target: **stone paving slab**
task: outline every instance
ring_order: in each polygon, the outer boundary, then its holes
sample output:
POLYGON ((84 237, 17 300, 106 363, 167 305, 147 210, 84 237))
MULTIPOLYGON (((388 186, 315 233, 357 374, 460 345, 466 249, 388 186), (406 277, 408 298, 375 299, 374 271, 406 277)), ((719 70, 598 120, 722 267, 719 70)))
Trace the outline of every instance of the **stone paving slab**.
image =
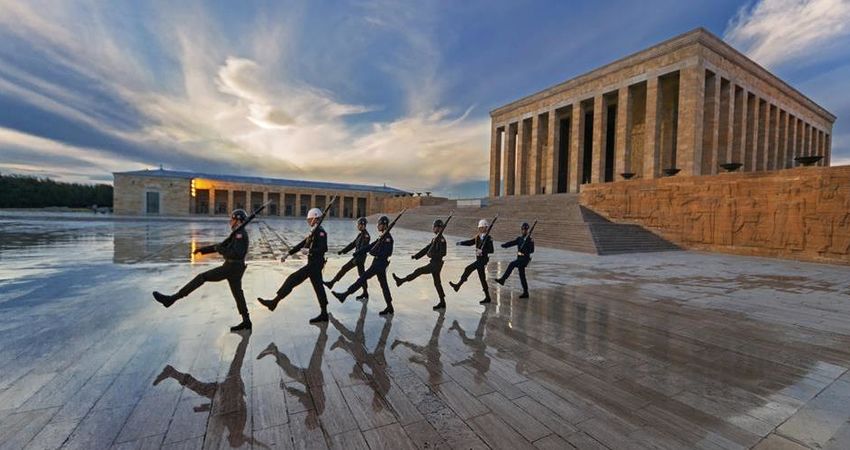
MULTIPOLYGON (((224 221, 92 221, 0 216, 0 449, 36 448, 533 448, 850 448, 850 278, 846 267, 688 252, 674 252, 598 257, 540 247, 529 269, 532 298, 519 300, 518 280, 511 278, 505 287, 491 285, 494 302, 485 308, 477 303, 483 295, 474 278, 456 294, 448 288, 448 308, 441 314, 430 309, 436 299, 430 279, 421 279, 394 290, 396 315, 386 319, 376 315, 384 303, 374 282, 369 302, 331 303, 332 322, 320 327, 306 324, 317 308, 310 286, 302 285, 271 314, 252 299, 271 294, 303 261, 276 262, 284 243, 296 242, 307 230, 301 220, 265 220, 250 227, 252 246, 244 284, 254 325, 253 333, 229 333, 238 316, 226 285, 206 285, 168 310, 151 301, 151 290, 171 291, 220 261, 215 257, 191 257, 191 250, 227 235, 224 221)), ((391 270, 406 274, 418 265, 408 257, 429 240, 427 233, 398 230, 391 270)), ((443 281, 455 280, 472 256, 468 248, 450 246, 443 281)), ((331 249, 341 248, 356 234, 349 221, 327 221, 331 249)), ((487 270, 491 278, 506 267, 512 252, 499 249, 487 270)), ((347 260, 331 252, 325 273, 329 277, 347 260)), ((451 242, 468 233, 449 229, 451 242)))

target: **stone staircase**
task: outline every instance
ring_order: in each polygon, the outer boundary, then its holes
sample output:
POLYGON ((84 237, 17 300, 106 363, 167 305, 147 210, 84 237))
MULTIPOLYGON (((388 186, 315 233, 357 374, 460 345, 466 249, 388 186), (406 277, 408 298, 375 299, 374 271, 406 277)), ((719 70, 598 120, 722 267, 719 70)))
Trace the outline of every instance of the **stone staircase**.
POLYGON ((558 194, 552 195, 499 197, 488 199, 485 207, 457 207, 453 200, 438 205, 424 206, 409 210, 397 225, 403 228, 429 231, 435 218, 445 218, 452 209, 456 213, 446 233, 456 236, 474 236, 478 220, 483 217, 490 220, 498 213, 499 219, 492 233, 495 240, 501 242, 512 239, 519 234, 519 224, 524 221, 532 223, 536 218, 539 222, 534 232, 537 245, 600 255, 678 250, 678 247, 638 225, 614 223, 580 205, 577 194, 558 194))

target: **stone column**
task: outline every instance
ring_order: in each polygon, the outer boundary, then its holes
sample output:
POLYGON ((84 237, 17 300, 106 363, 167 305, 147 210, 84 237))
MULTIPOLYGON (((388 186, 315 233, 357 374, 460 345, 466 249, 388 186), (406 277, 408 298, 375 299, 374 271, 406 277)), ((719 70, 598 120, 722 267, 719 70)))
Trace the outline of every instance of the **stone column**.
POLYGON ((676 147, 676 167, 680 169, 684 175, 701 175, 703 126, 705 87, 705 69, 699 65, 680 69, 679 78, 678 113, 676 147))
POLYGON ((658 126, 659 96, 660 92, 659 87, 659 81, 658 77, 653 75, 648 78, 647 83, 646 106, 645 129, 644 168, 643 178, 648 179, 657 178, 660 173, 660 155, 658 126))
POLYGON ((603 94, 596 94, 593 99, 593 120, 592 143, 591 183, 600 183, 604 181, 604 154, 607 122, 606 117, 607 106, 603 94))
MULTIPOLYGON (((752 129, 750 130, 751 152, 750 158, 747 162, 752 171, 754 172, 758 170, 758 148, 760 144, 759 137, 759 132, 760 110, 759 105, 760 101, 757 95, 753 95, 753 104, 751 109, 749 106, 749 92, 746 97, 748 105, 747 108, 749 116, 752 118, 752 129)), ((747 147, 745 142, 745 156, 747 147)))
POLYGON ((824 141, 825 141, 824 146, 824 166, 830 166, 831 162, 831 135, 825 132, 824 141))
POLYGON ((768 165, 767 170, 778 170, 780 167, 779 156, 780 158, 780 118, 778 105, 769 105, 768 107, 770 111, 770 123, 769 130, 770 136, 768 150, 768 165))
POLYGON ((489 197, 496 197, 500 195, 501 179, 500 181, 501 171, 501 133, 494 123, 491 123, 490 157, 489 188, 489 197))
POLYGON ((527 144, 528 132, 525 119, 520 118, 517 123, 516 152, 517 156, 516 161, 516 179, 514 191, 514 195, 526 195, 528 192, 528 167, 529 149, 527 144))
POLYGON ((720 162, 718 150, 720 130, 720 101, 721 77, 719 74, 715 74, 709 90, 706 94, 704 114, 709 114, 704 118, 710 129, 703 130, 704 138, 702 151, 703 153, 701 173, 708 175, 717 174, 720 162))
POLYGON ((572 107, 570 124, 571 128, 570 135, 569 155, 568 184, 568 192, 579 193, 581 182, 581 175, 580 171, 582 155, 583 154, 582 147, 583 115, 580 101, 576 100, 572 107))
POLYGON ((301 195, 296 190, 295 195, 295 202, 294 206, 293 217, 298 217, 300 216, 301 206, 301 195))
POLYGON ((547 156, 549 163, 546 184, 546 193, 553 194, 557 192, 558 182, 558 175, 560 166, 566 162, 560 160, 560 154, 559 149, 560 141, 560 125, 559 118, 555 109, 548 112, 547 145, 547 156))
POLYGON ((227 198, 226 209, 225 213, 228 214, 234 209, 234 192, 232 189, 228 189, 227 192, 227 198))
POLYGON ((783 169, 789 167, 788 164, 788 121, 789 117, 787 113, 779 107, 779 140, 778 144, 779 154, 778 169, 783 169))
POLYGON ((734 160, 743 164, 741 171, 745 171, 747 169, 746 156, 747 130, 748 118, 749 111, 748 104, 748 92, 746 88, 742 88, 741 100, 741 113, 740 111, 741 120, 739 126, 738 132, 741 137, 737 147, 735 150, 735 155, 734 160))
POLYGON ((796 117, 789 117, 789 129, 790 137, 789 158, 789 166, 794 167, 796 163, 794 159, 798 154, 798 128, 799 124, 796 117))
POLYGON ((505 188, 505 195, 514 195, 515 187, 516 153, 516 135, 517 129, 516 124, 509 123, 505 125, 505 160, 503 170, 503 176, 505 188))
MULTIPOLYGON (((726 113, 727 118, 726 122, 719 132, 725 135, 725 139, 718 138, 718 146, 721 140, 725 140, 725 148, 718 147, 718 152, 722 150, 724 157, 718 159, 718 164, 723 163, 738 162, 735 158, 734 132, 735 116, 735 85, 729 80, 728 85, 729 92, 728 95, 728 103, 726 113)), ((721 78, 721 103, 722 101, 722 88, 723 84, 721 78)), ((715 172, 720 170, 719 165, 714 168, 715 172)))
MULTIPOLYGON (((268 191, 263 191, 263 195, 262 200, 264 204, 269 201, 268 200, 269 195, 268 191)), ((262 215, 267 216, 271 215, 270 214, 270 209, 271 208, 267 207, 263 210, 262 215)))
POLYGON ((529 185, 528 194, 539 194, 541 190, 541 162, 543 153, 542 148, 543 141, 540 135, 540 129, 541 125, 539 115, 535 113, 532 117, 531 126, 530 146, 529 169, 529 185))
POLYGON ((632 116, 631 118, 632 101, 628 85, 618 89, 617 114, 615 136, 615 144, 614 179, 617 180, 621 173, 629 172, 631 169, 628 162, 630 159, 630 144, 631 146, 629 131, 631 127, 632 116))
POLYGON ((210 215, 211 216, 215 214, 215 204, 216 206, 215 190, 214 186, 210 186, 208 200, 209 198, 208 215, 210 215))

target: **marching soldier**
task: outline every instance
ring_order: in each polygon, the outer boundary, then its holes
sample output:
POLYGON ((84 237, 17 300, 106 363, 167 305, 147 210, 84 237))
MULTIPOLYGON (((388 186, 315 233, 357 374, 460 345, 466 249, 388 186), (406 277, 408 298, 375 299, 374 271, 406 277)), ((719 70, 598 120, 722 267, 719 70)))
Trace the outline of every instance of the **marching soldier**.
MULTIPOLYGON (((364 216, 357 220, 357 228, 359 233, 355 239, 344 248, 337 253, 342 255, 354 250, 357 252, 369 245, 370 240, 370 236, 367 230, 367 220, 364 216)), ((323 283, 330 289, 349 271, 356 266, 358 273, 358 277, 363 275, 365 271, 365 263, 368 253, 364 252, 357 257, 350 260, 343 265, 332 280, 323 283)), ((362 294, 355 298, 358 300, 364 300, 368 299, 367 283, 363 283, 362 294)))
MULTIPOLYGON (((200 254, 220 253, 225 259, 224 263, 220 266, 202 273, 198 275, 173 295, 166 295, 154 290, 153 297, 157 302, 168 308, 178 300, 187 296, 206 282, 214 282, 227 280, 232 294, 236 303, 237 309, 242 318, 242 322, 230 328, 231 331, 250 330, 252 326, 242 288, 242 278, 246 269, 245 259, 249 248, 249 240, 247 232, 244 228, 221 243, 196 249, 193 253, 200 254)), ((234 231, 248 219, 247 213, 241 209, 235 209, 230 216, 230 227, 234 231)))
POLYGON ((389 225, 389 219, 385 216, 381 216, 378 221, 377 228, 380 234, 378 238, 367 246, 353 253, 355 258, 367 252, 373 256, 372 262, 370 266, 358 279, 355 283, 350 286, 343 292, 332 291, 332 293, 342 304, 348 296, 361 287, 365 286, 367 280, 373 276, 377 276, 386 304, 386 308, 378 313, 381 315, 394 314, 391 293, 387 281, 386 273, 389 263, 389 258, 392 254, 394 241, 391 235, 387 229, 389 225))
POLYGON ((485 297, 479 304, 486 304, 491 302, 491 299, 486 279, 485 269, 489 261, 489 255, 494 252, 493 242, 492 239, 487 231, 490 225, 486 219, 481 219, 478 224, 478 234, 472 239, 457 242, 456 245, 469 246, 475 246, 476 250, 476 260, 467 266, 464 270, 459 281, 456 283, 449 282, 450 286, 457 292, 466 281, 473 271, 477 272, 485 297))
POLYGON ((508 248, 513 246, 517 246, 517 258, 508 265, 503 275, 495 280, 498 284, 503 285, 514 269, 518 270, 520 280, 523 291, 519 298, 529 298, 528 286, 526 278, 525 269, 531 261, 531 255, 535 250, 533 238, 529 234, 529 224, 525 222, 521 226, 521 235, 514 240, 501 244, 501 248, 508 248))
POLYGON ((308 211, 307 222, 311 228, 311 233, 303 240, 289 250, 280 261, 284 261, 290 256, 300 251, 307 255, 307 264, 287 277, 273 299, 266 300, 261 298, 257 299, 262 305, 267 307, 270 311, 274 311, 280 301, 292 292, 291 291, 309 278, 315 292, 320 308, 320 315, 310 319, 308 323, 328 322, 327 305, 327 298, 322 279, 322 270, 326 262, 325 255, 327 248, 327 232, 318 224, 323 213, 320 208, 313 208, 308 211))
POLYGON ((431 274, 440 301, 431 309, 438 310, 446 307, 445 296, 441 281, 441 271, 447 250, 446 240, 441 234, 444 224, 442 220, 438 219, 433 222, 433 231, 436 236, 432 239, 430 243, 417 253, 411 256, 412 259, 417 260, 425 256, 430 259, 429 263, 416 269, 410 274, 404 277, 400 278, 394 273, 392 274, 397 286, 401 286, 403 283, 411 281, 422 275, 431 274))

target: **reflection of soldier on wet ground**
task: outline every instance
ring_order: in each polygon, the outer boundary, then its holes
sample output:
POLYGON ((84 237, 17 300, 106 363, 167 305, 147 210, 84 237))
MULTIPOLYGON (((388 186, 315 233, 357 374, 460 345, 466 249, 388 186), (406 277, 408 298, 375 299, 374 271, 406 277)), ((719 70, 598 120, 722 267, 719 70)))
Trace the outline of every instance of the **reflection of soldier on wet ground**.
POLYGON ((442 372, 442 366, 440 349, 439 344, 439 338, 444 321, 445 311, 440 309, 438 318, 433 329, 427 345, 423 346, 396 339, 390 348, 394 350, 399 345, 403 345, 417 353, 409 358, 410 361, 424 366, 428 372, 429 376, 429 383, 434 384, 441 382, 442 372))
POLYGON ((325 405, 324 386, 322 363, 327 340, 327 322, 314 324, 321 330, 314 346, 307 368, 302 368, 295 365, 286 354, 280 352, 276 344, 272 343, 257 356, 257 360, 270 355, 275 358, 277 364, 287 376, 302 384, 304 389, 299 389, 281 382, 281 388, 285 389, 288 393, 298 399, 307 412, 305 423, 309 429, 315 429, 318 425, 318 418, 323 414, 325 405))
POLYGON ((473 338, 468 337, 466 332, 460 325, 457 320, 454 320, 449 330, 453 330, 457 332, 464 344, 471 348, 473 352, 471 356, 464 360, 453 363, 452 366, 465 365, 470 365, 476 372, 476 378, 480 379, 484 377, 490 367, 491 359, 486 353, 487 346, 484 341, 484 337, 489 314, 489 307, 486 307, 480 318, 473 338))
POLYGON ((380 336, 374 350, 370 352, 366 349, 365 334, 365 319, 367 308, 365 303, 361 308, 360 314, 354 332, 350 330, 332 316, 330 320, 340 333, 338 340, 332 345, 331 349, 341 348, 355 358, 355 364, 352 368, 350 378, 356 378, 366 373, 362 369, 369 366, 371 378, 374 382, 376 391, 373 400, 373 406, 379 408, 382 404, 378 396, 379 392, 382 396, 388 392, 391 384, 387 370, 385 351, 386 344, 392 325, 392 318, 386 318, 380 336))
POLYGON ((197 412, 208 412, 213 407, 219 408, 221 404, 228 408, 225 423, 228 433, 228 443, 233 447, 239 447, 245 444, 259 445, 265 447, 263 444, 245 435, 247 422, 248 414, 247 405, 245 397, 245 386, 241 374, 242 367, 250 336, 250 331, 240 331, 241 339, 226 376, 222 382, 202 382, 189 374, 178 371, 170 365, 166 365, 154 381, 153 386, 157 385, 166 379, 170 378, 199 395, 209 399, 210 403, 198 406, 193 409, 197 412))

